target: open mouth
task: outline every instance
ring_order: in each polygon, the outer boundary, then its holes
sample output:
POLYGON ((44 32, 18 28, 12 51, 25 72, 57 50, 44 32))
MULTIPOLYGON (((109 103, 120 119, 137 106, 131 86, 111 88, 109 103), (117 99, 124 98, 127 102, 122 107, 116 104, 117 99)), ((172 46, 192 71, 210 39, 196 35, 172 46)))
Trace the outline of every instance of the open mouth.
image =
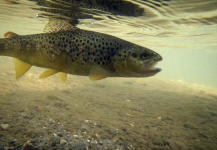
POLYGON ((159 68, 155 67, 159 61, 162 61, 160 60, 156 62, 151 62, 147 64, 144 64, 143 67, 144 71, 148 73, 157 73, 161 71, 161 68, 159 68))
POLYGON ((150 67, 149 70, 152 71, 157 71, 157 72, 161 71, 161 68, 158 68, 154 66, 158 63, 156 63, 150 67))

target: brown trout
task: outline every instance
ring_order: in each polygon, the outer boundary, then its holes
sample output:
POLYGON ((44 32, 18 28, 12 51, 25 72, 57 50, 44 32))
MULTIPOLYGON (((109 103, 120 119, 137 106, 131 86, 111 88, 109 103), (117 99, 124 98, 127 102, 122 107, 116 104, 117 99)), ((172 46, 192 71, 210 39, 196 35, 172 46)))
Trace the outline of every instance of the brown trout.
POLYGON ((66 80, 67 74, 79 75, 84 76, 89 76, 89 80, 99 80, 108 77, 146 77, 153 76, 162 70, 153 66, 158 62, 162 60, 162 56, 151 50, 113 36, 96 32, 79 29, 68 24, 63 21, 58 22, 50 21, 48 25, 46 26, 45 31, 51 33, 46 33, 30 35, 18 35, 12 32, 7 32, 5 35, 6 38, 0 39, 0 55, 14 57, 16 78, 20 77, 31 68, 32 65, 49 69, 41 74, 40 78, 44 78, 59 73, 62 80, 66 80))

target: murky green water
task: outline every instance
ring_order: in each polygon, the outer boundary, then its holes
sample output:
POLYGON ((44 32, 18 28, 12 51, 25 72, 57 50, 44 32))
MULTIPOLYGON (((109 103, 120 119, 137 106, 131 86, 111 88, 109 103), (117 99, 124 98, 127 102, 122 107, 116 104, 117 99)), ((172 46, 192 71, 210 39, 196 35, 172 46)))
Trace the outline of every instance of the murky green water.
POLYGON ((215 0, 206 1, 196 0, 192 1, 180 0, 175 1, 167 0, 152 1, 147 0, 109 1, 95 0, 91 1, 79 0, 62 1, 58 0, 49 1, 37 0, 30 1, 22 0, 1 0, 0 7, 0 37, 3 38, 3 34, 9 30, 21 35, 41 33, 48 22, 49 17, 56 17, 69 20, 80 28, 110 34, 156 51, 163 56, 163 61, 156 66, 163 68, 161 72, 154 77, 146 78, 110 78, 95 82, 89 81, 88 77, 70 75, 66 83, 62 83, 57 75, 40 81, 37 77, 43 72, 43 68, 33 68, 19 80, 15 80, 13 63, 10 57, 0 57, 0 149, 11 147, 18 149, 29 147, 40 149, 91 149, 217 149, 217 143, 217 110, 217 71, 216 67, 217 61, 217 24, 217 4, 215 0))

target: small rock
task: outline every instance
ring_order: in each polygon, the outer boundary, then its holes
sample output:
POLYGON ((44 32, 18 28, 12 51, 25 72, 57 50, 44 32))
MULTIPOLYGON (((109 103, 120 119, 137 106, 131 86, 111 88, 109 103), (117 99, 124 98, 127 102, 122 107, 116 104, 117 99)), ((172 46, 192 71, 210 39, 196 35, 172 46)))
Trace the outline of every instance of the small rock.
POLYGON ((51 140, 51 144, 52 146, 56 146, 56 145, 60 144, 60 137, 56 136, 53 137, 49 140, 51 140))
POLYGON ((167 140, 168 143, 172 150, 173 149, 183 150, 187 149, 186 145, 183 143, 178 141, 172 140, 167 140))
POLYGON ((60 144, 63 145, 67 143, 67 141, 63 138, 60 139, 60 144))
POLYGON ((195 128, 197 127, 192 124, 187 123, 183 125, 185 128, 193 129, 197 129, 195 128))
POLYGON ((89 127, 85 124, 81 124, 81 131, 86 131, 88 128, 89 127))
POLYGON ((158 116, 157 119, 160 120, 162 119, 161 116, 158 116))
POLYGON ((17 144, 17 139, 15 139, 13 140, 8 143, 9 145, 9 147, 15 147, 17 144))
POLYGON ((80 136, 76 135, 73 135, 74 138, 78 138, 80 136))
POLYGON ((6 130, 9 126, 9 124, 1 124, 1 128, 4 130, 6 130))
POLYGON ((92 139, 91 144, 98 144, 97 140, 93 140, 92 139))
POLYGON ((102 140, 100 140, 99 143, 101 145, 103 145, 104 141, 102 140))
POLYGON ((63 137, 63 134, 61 133, 57 133, 57 136, 62 137, 63 137))
POLYGON ((161 139, 157 138, 153 138, 155 139, 151 142, 155 145, 162 146, 164 145, 164 143, 161 139))
POLYGON ((103 139, 105 140, 101 140, 100 139, 99 144, 103 145, 101 144, 107 144, 107 145, 112 143, 112 141, 108 139, 103 139))
POLYGON ((89 144, 86 142, 81 142, 77 144, 73 147, 73 148, 77 150, 80 150, 87 149, 89 144))
POLYGON ((133 126, 135 125, 131 123, 130 122, 130 126, 134 127, 133 126))
POLYGON ((85 120, 85 123, 90 123, 92 121, 90 120, 85 120))
POLYGON ((121 128, 123 132, 124 130, 124 132, 127 131, 127 128, 123 127, 121 128))
POLYGON ((100 137, 96 132, 95 137, 98 139, 100 139, 100 137))
POLYGON ((55 120, 51 119, 47 120, 50 121, 48 122, 52 124, 55 123, 55 120))
POLYGON ((34 150, 34 146, 30 143, 27 143, 23 145, 22 150, 34 150))

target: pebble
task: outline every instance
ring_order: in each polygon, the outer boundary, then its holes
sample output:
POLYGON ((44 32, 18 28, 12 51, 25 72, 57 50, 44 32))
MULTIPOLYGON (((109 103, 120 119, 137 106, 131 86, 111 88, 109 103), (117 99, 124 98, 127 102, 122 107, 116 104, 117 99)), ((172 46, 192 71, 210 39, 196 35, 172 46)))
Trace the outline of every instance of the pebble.
POLYGON ((98 139, 100 139, 100 137, 96 132, 95 137, 98 139))
POLYGON ((74 138, 78 138, 80 136, 76 135, 73 135, 74 138))
POLYGON ((103 143, 103 140, 100 140, 99 143, 101 145, 103 145, 104 141, 103 143))
POLYGON ((155 145, 162 146, 164 145, 164 142, 160 139, 156 137, 157 138, 153 138, 155 139, 151 142, 155 145))
POLYGON ((183 125, 185 128, 194 129, 198 128, 192 124, 188 123, 187 123, 183 125))
POLYGON ((93 140, 92 139, 91 144, 98 144, 97 140, 93 140))
POLYGON ((56 146, 56 145, 60 144, 60 137, 56 136, 53 137, 49 140, 51 140, 51 144, 52 146, 56 146))
POLYGON ((9 126, 9 124, 1 124, 1 128, 4 130, 6 130, 9 126))
POLYGON ((67 141, 63 138, 60 139, 60 144, 63 145, 67 143, 67 141))
POLYGON ((85 124, 81 124, 81 131, 86 131, 88 128, 89 127, 85 124))
POLYGON ((35 149, 33 145, 31 143, 27 143, 23 145, 22 149, 25 150, 34 150, 35 149))
POLYGON ((90 123, 92 121, 90 120, 85 120, 85 123, 90 123))
POLYGON ((161 116, 158 116, 157 119, 160 120, 162 119, 161 116))
POLYGON ((131 123, 130 122, 130 126, 134 127, 133 126, 135 125, 131 123))
POLYGON ((80 150, 87 149, 89 144, 86 142, 81 142, 77 144, 73 147, 73 148, 77 150, 80 150))

